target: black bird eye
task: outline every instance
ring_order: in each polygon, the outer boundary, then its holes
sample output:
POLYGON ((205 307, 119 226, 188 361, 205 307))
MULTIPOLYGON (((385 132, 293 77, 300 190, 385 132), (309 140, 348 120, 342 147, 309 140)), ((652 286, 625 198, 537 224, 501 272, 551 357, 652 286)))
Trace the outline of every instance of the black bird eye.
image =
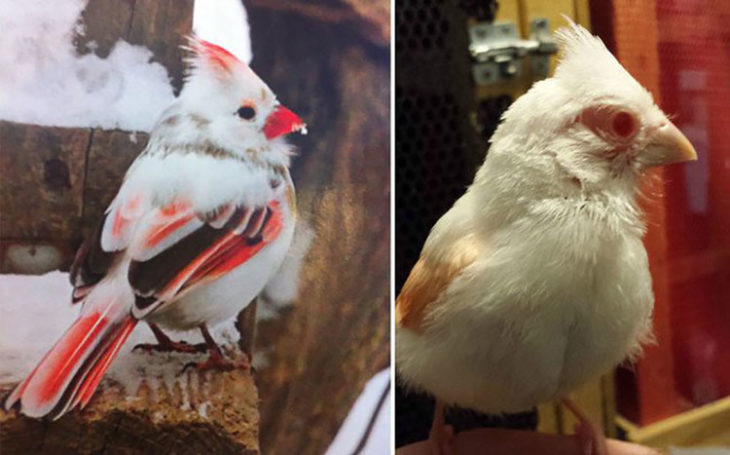
POLYGON ((241 118, 246 120, 250 120, 254 118, 256 114, 256 112, 254 108, 249 106, 243 106, 245 107, 240 107, 237 111, 237 115, 241 118))

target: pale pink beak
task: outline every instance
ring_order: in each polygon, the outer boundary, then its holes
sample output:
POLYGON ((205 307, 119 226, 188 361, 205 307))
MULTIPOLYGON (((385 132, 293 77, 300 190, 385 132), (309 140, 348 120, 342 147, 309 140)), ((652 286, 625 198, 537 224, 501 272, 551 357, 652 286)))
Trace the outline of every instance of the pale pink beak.
POLYGON ((270 140, 299 130, 302 134, 306 134, 306 126, 300 118, 300 117, 287 108, 279 104, 275 109, 267 118, 263 130, 266 137, 270 140))
POLYGON ((644 150, 639 153, 641 162, 647 167, 663 165, 681 162, 698 160, 696 151, 690 142, 682 132, 671 122, 667 120, 664 124, 660 126, 651 138, 644 150))

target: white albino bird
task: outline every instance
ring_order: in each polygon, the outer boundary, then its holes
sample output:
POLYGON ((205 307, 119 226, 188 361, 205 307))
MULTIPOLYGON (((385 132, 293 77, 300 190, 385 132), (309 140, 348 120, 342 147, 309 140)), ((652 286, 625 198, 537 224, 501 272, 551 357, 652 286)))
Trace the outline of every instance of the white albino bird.
MULTIPOLYGON (((434 226, 396 302, 396 367, 404 386, 431 393, 438 400, 430 439, 436 451, 450 450, 450 435, 443 425, 443 406, 449 403, 490 413, 520 412, 542 402, 565 397, 568 392, 639 352, 641 343, 650 336, 653 298, 647 255, 641 239, 646 229, 636 201, 640 178, 648 167, 696 159, 694 147, 654 103, 650 94, 621 66, 599 39, 575 24, 556 33, 563 54, 553 77, 536 83, 506 111, 492 139, 487 156, 469 189, 434 226)), ((566 404, 580 416, 579 439, 590 453, 605 453, 605 439, 570 402, 566 404)))
POLYGON ((97 228, 79 250, 71 270, 74 302, 82 302, 81 315, 26 379, 15 388, 5 401, 6 410, 17 405, 22 413, 34 417, 51 416, 58 418, 75 407, 87 405, 103 376, 136 324, 142 320, 149 323, 159 343, 144 348, 190 352, 209 351, 210 358, 196 367, 231 369, 235 363, 225 359, 206 327, 233 317, 262 290, 281 265, 292 240, 296 218, 295 193, 288 169, 292 151, 283 136, 305 128, 296 114, 279 104, 273 92, 246 64, 216 45, 192 37, 189 74, 179 98, 164 111, 153 130, 148 145, 130 167, 117 194, 97 228), (206 342, 203 346, 171 341, 157 325, 184 330, 200 327, 206 342))

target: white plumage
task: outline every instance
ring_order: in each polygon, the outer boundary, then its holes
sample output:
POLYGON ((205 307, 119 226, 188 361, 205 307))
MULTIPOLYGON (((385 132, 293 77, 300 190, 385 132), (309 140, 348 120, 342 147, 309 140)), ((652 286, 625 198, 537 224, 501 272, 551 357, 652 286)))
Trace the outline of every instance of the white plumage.
POLYGON ((71 270, 73 300, 84 305, 80 316, 26 379, 15 388, 5 402, 6 409, 17 405, 22 413, 36 418, 51 414, 57 418, 77 406, 87 405, 105 372, 139 320, 149 323, 159 343, 143 348, 192 352, 208 349, 210 359, 196 366, 201 369, 243 367, 226 359, 206 328, 235 316, 258 295, 281 266, 291 244, 296 220, 295 190, 288 171, 291 151, 283 136, 305 126, 293 112, 281 106, 268 86, 245 64, 220 47, 201 40, 190 39, 190 70, 180 97, 162 113, 143 152, 130 167, 119 190, 96 229, 79 250, 71 270), (200 328, 206 341, 205 349, 171 341, 156 324, 175 329, 200 328))
POLYGON ((489 413, 516 412, 559 397, 638 352, 650 335, 653 298, 647 255, 641 240, 645 227, 636 200, 640 175, 650 166, 696 158, 693 148, 652 101, 650 94, 626 72, 598 39, 574 24, 556 34, 563 54, 554 77, 537 83, 508 109, 492 138, 487 156, 469 189, 434 226, 397 301, 396 364, 399 377, 407 387, 432 393, 439 401, 489 413))

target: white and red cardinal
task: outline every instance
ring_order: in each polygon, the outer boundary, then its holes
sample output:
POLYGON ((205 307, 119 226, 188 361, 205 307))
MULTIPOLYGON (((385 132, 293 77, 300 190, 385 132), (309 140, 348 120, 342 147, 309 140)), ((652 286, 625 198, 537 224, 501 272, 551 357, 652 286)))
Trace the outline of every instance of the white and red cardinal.
POLYGON ((233 364, 225 359, 205 327, 231 318, 260 292, 281 264, 290 245, 294 230, 296 213, 294 189, 288 170, 292 150, 282 136, 305 127, 300 118, 281 105, 267 85, 246 65, 224 49, 201 40, 191 39, 190 73, 179 97, 162 115, 151 134, 148 145, 128 170, 122 185, 93 235, 80 248, 72 268, 73 300, 84 305, 78 320, 73 324, 26 379, 17 386, 4 403, 7 409, 17 404, 21 412, 34 418, 49 415, 57 418, 77 406, 84 407, 132 330, 141 319, 149 323, 160 344, 158 349, 194 352, 200 347, 171 341, 156 324, 182 330, 200 327, 211 356, 200 368, 230 368, 233 364))
MULTIPOLYGON (((489 413, 506 413, 526 410, 539 403, 563 397, 574 388, 603 373, 637 351, 650 332, 653 297, 647 255, 641 239, 646 229, 636 200, 640 176, 652 166, 697 159, 692 145, 653 102, 651 95, 627 73, 599 40, 575 24, 557 34, 563 55, 553 77, 537 83, 508 109, 491 140, 489 152, 469 189, 435 225, 396 302, 396 366, 404 385, 432 393, 438 401, 431 438, 438 452, 444 448, 443 404, 453 404, 489 413)), ((583 418, 580 432, 593 454, 605 451, 605 439, 583 418)))

